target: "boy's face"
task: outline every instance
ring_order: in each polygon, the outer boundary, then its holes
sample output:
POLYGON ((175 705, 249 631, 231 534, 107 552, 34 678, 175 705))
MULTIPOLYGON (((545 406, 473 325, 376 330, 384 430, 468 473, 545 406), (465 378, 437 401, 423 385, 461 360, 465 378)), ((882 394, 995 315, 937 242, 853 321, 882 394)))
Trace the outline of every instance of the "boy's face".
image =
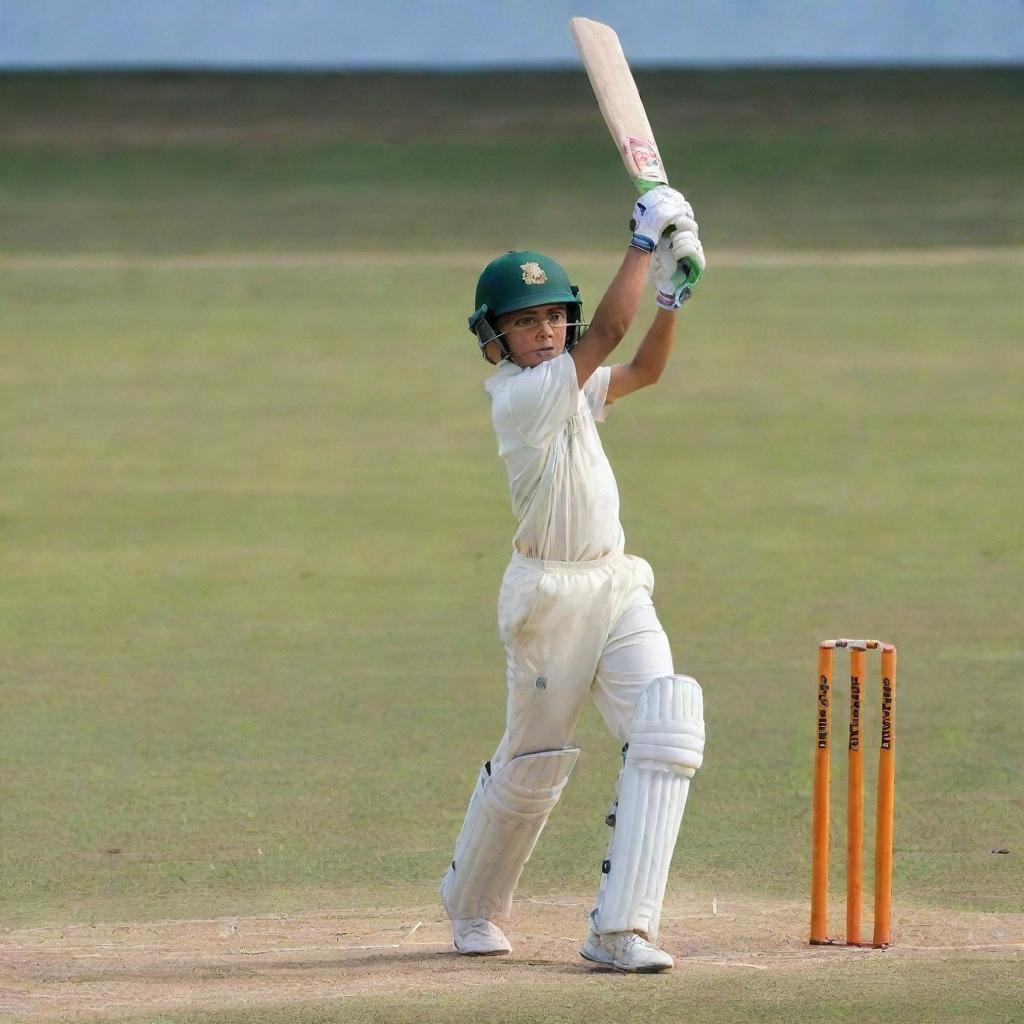
POLYGON ((514 362, 521 367, 529 368, 556 357, 563 352, 566 339, 567 317, 565 304, 535 306, 505 314, 497 319, 497 330, 504 335, 514 362))

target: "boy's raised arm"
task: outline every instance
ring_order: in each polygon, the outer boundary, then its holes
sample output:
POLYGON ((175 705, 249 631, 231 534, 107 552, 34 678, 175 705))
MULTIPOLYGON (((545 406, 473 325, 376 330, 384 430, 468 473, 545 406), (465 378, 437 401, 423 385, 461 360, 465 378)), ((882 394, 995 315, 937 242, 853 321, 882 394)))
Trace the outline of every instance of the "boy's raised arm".
POLYGON ((637 390, 655 383, 659 380, 668 362, 673 347, 678 309, 693 295, 690 286, 677 291, 673 276, 678 262, 683 259, 696 266, 702 274, 705 264, 703 249, 698 237, 696 221, 692 221, 692 230, 678 231, 659 241, 652 258, 649 276, 656 293, 658 310, 644 338, 630 362, 612 366, 606 400, 608 404, 637 390))
POLYGON ((589 378, 615 348, 625 335, 638 309, 641 295, 645 286, 650 254, 631 246, 627 251, 618 272, 606 291, 586 332, 570 353, 576 367, 578 385, 582 388, 589 378))
POLYGON ((630 225, 633 231, 630 246, 617 273, 597 308, 589 328, 570 353, 576 368, 578 384, 581 388, 623 338, 635 317, 646 281, 650 257, 666 229, 677 219, 690 213, 690 208, 680 193, 666 185, 660 185, 643 195, 635 204, 630 225))

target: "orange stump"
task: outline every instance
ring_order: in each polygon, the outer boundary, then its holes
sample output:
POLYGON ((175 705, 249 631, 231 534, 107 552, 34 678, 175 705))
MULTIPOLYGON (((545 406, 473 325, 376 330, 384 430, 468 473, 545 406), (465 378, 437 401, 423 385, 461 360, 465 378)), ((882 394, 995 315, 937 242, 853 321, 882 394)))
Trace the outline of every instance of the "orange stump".
POLYGON ((883 649, 881 659, 882 690, 881 733, 877 787, 876 816, 875 877, 873 946, 886 947, 890 940, 890 930, 895 788, 895 755, 894 706, 897 656, 895 648, 890 645, 883 649))
POLYGON ((848 752, 847 827, 846 945, 861 945, 863 881, 863 797, 864 777, 861 711, 864 688, 867 650, 881 649, 882 705, 876 812, 874 914, 873 947, 889 945, 890 931, 895 773, 894 750, 894 706, 896 647, 873 640, 841 640, 824 641, 819 645, 817 710, 812 807, 812 870, 810 944, 829 944, 827 921, 828 905, 830 744, 833 656, 835 648, 850 648, 850 707, 848 752))
POLYGON ((863 798, 864 772, 860 733, 861 688, 863 682, 866 659, 864 650, 850 650, 850 695, 848 761, 847 814, 847 903, 846 944, 859 945, 861 941, 861 911, 863 880, 862 851, 863 847, 863 798))
POLYGON ((818 668, 818 690, 816 732, 817 737, 814 764, 812 817, 812 883, 810 943, 827 943, 828 862, 829 858, 829 784, 830 762, 830 711, 833 650, 822 645, 819 649, 818 668))

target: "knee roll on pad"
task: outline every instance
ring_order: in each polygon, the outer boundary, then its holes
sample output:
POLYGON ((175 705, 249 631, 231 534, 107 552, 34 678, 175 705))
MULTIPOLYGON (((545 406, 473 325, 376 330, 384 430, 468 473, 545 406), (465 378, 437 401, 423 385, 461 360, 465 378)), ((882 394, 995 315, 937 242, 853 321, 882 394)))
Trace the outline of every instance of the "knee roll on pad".
POLYGON ((655 941, 669 868, 688 793, 690 779, 702 764, 705 737, 701 688, 696 681, 683 675, 656 679, 646 688, 635 708, 624 765, 620 778, 614 830, 603 872, 594 923, 598 932, 639 930, 655 941))
POLYGON ((482 767, 455 849, 454 860, 442 883, 441 894, 448 916, 454 920, 472 918, 506 920, 511 916, 512 894, 548 817, 559 798, 579 755, 579 748, 574 748, 525 754, 514 758, 491 776, 488 765, 482 767))
POLYGON ((631 727, 626 762, 649 761, 665 766, 671 766, 687 777, 691 777, 702 764, 705 736, 703 713, 702 692, 698 683, 690 677, 672 676, 658 679, 651 683, 641 696, 634 711, 631 727))

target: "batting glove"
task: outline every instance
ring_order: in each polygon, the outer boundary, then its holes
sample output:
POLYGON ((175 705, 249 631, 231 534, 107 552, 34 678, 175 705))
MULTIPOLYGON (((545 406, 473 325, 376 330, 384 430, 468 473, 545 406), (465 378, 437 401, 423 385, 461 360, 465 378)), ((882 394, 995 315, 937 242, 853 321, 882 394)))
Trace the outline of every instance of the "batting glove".
POLYGON ((692 209, 681 193, 667 185, 659 185, 645 193, 634 205, 630 228, 633 234, 629 244, 646 252, 653 252, 664 232, 678 220, 692 220, 693 214, 692 209))
POLYGON ((697 224, 691 219, 693 230, 676 230, 669 236, 661 239, 653 252, 648 276, 654 286, 658 307, 675 312, 692 296, 692 292, 706 265, 702 245, 696 232, 697 224))

